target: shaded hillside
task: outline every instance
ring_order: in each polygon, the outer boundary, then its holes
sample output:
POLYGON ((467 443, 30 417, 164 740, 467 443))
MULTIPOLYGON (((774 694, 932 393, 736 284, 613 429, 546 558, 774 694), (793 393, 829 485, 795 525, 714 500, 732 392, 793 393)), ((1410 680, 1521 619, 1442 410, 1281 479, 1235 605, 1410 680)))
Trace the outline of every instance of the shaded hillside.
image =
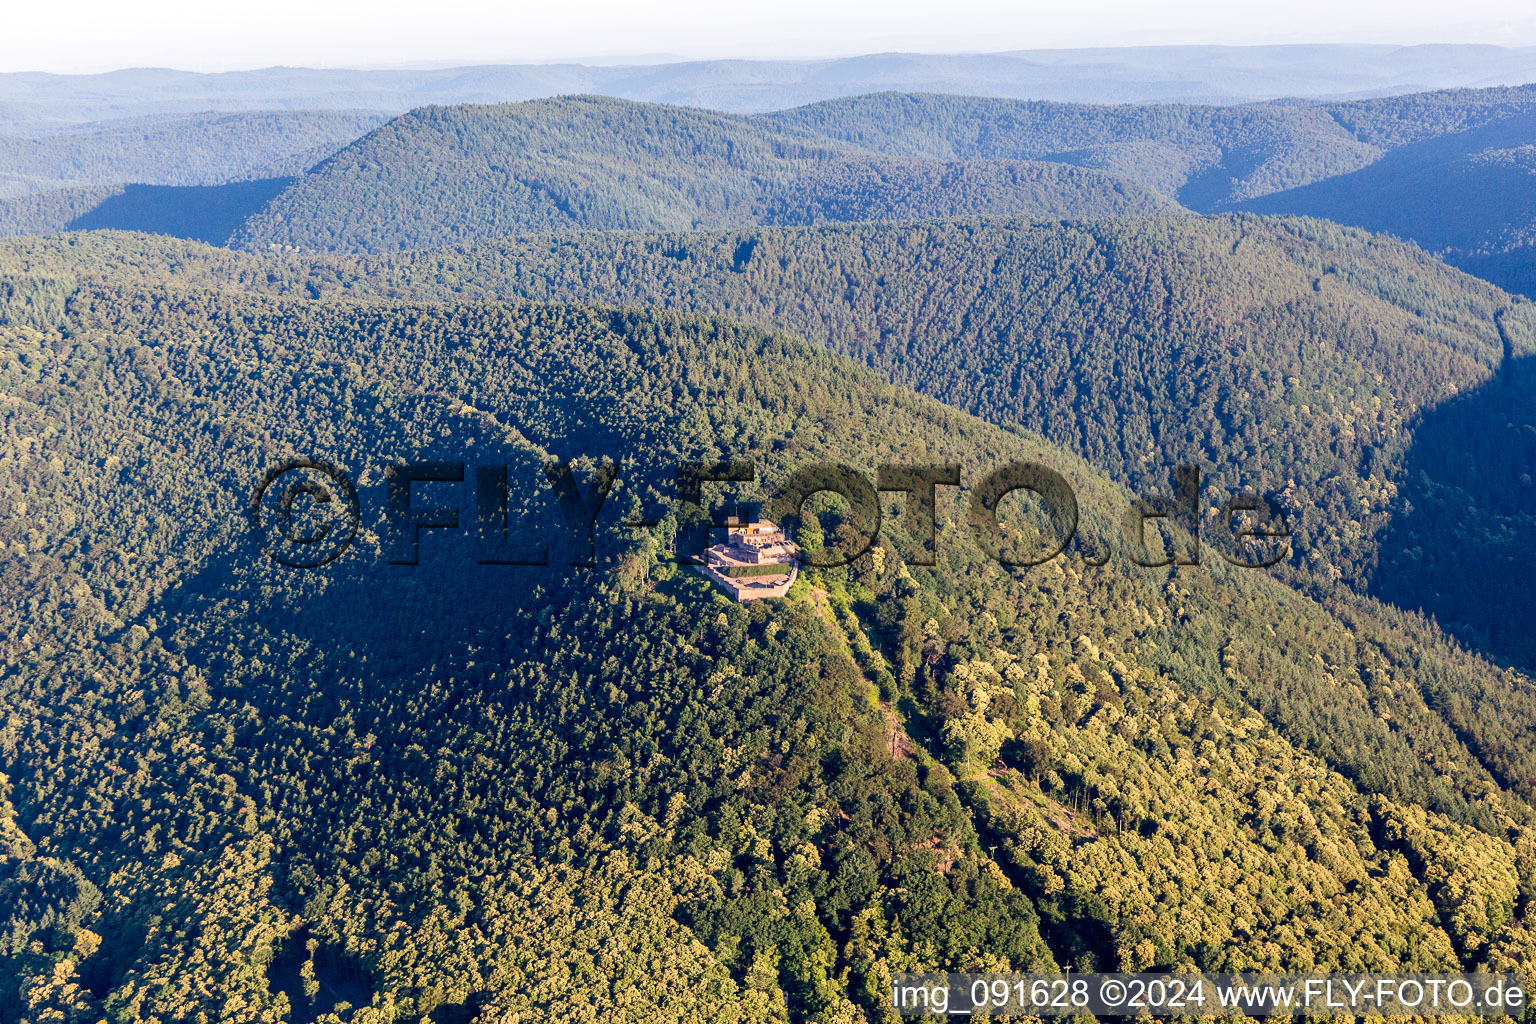
POLYGON ((277 246, 346 251, 417 249, 495 237, 580 229, 682 229, 835 219, 906 218, 977 213, 1116 216, 1168 212, 1176 205, 1130 183, 1094 173, 1016 164, 982 167, 908 166, 795 131, 773 131, 729 115, 590 97, 567 98, 491 107, 424 108, 398 119, 366 136, 299 179, 235 236, 233 243, 248 250, 277 246))
MULTIPOLYGON (((2 984, 30 1005, 130 1021, 207 1014, 248 1021, 277 1011, 294 955, 308 956, 319 997, 369 997, 352 1019, 367 1023, 470 1006, 526 1019, 815 1021, 878 1019, 893 970, 1057 967, 1357 970, 1528 969, 1534 959, 1520 890, 1536 879, 1523 796, 1536 779, 1536 745, 1507 731, 1536 705, 1531 680, 1465 656, 1419 625, 1361 605, 1336 616, 1259 573, 1210 564, 1181 572, 1089 566, 1074 552, 1032 572, 1006 572, 968 544, 963 499, 941 501, 937 566, 908 564, 914 538, 893 515, 883 544, 846 568, 819 571, 787 602, 737 607, 668 561, 677 459, 752 456, 769 491, 805 463, 959 461, 969 482, 1009 459, 1043 460, 1072 481, 1090 538, 1108 530, 1130 498, 1070 454, 903 391, 821 347, 715 318, 554 305, 361 303, 321 297, 293 263, 118 235, 6 246, 0 377, 5 551, 0 607, 0 821, 8 915, 2 984), (558 539, 542 465, 572 459, 583 487, 598 459, 616 459, 620 480, 597 525, 597 569, 539 568, 477 565, 472 530, 424 532, 418 565, 385 565, 382 468, 400 458, 508 465, 508 542, 558 539), (356 547, 323 570, 299 573, 268 562, 249 533, 244 505, 260 470, 295 452, 336 460, 356 478, 364 514, 356 547), (222 265, 292 298, 192 288, 222 265), (1497 696, 1500 716, 1434 701, 1475 687, 1497 696), (92 258, 107 237, 122 247, 116 266, 92 258)), ((845 505, 813 503, 799 536, 829 543, 860 527, 845 505)), ((474 483, 417 485, 421 502, 463 504, 474 483)))
POLYGON ((118 185, 41 192, 0 200, 0 235, 50 234, 65 231, 110 229, 160 234, 221 246, 250 217, 287 186, 292 178, 273 178, 206 186, 118 185))
POLYGON ((0 135, 0 197, 75 187, 131 183, 157 185, 204 186, 300 173, 385 120, 371 111, 248 111, 238 113, 149 118, 78 126, 66 132, 34 136, 0 135))
POLYGON ((1532 537, 1536 537, 1536 488, 1532 475, 1536 462, 1536 360, 1527 355, 1507 362, 1498 377, 1428 412, 1415 427, 1413 446, 1404 462, 1397 511, 1382 541, 1382 561, 1370 584, 1373 593, 1404 608, 1423 609, 1470 645, 1496 651, 1524 665, 1536 664, 1536 641, 1530 626, 1536 619, 1536 593, 1529 584, 1532 537))
POLYGON ((1411 240, 1456 266, 1510 290, 1536 296, 1536 157, 1536 116, 1536 112, 1511 117, 1488 126, 1401 146, 1366 168, 1301 188, 1272 194, 1244 204, 1254 212, 1306 214, 1386 232, 1411 240))

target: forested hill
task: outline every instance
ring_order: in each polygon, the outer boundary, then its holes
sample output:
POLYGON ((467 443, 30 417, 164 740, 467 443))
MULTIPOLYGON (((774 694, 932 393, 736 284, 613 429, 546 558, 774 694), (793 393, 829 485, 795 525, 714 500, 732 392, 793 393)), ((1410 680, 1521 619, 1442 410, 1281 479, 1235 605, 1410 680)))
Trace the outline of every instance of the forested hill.
MULTIPOLYGON (((1053 967, 1358 970, 1531 969, 1525 893, 1536 881, 1528 802, 1536 780, 1533 682, 1464 655, 1414 620, 1354 603, 1332 614, 1267 577, 1218 560, 1178 572, 1086 564, 1078 550, 1036 571, 1006 572, 967 542, 966 491, 941 501, 937 566, 911 565, 914 535, 890 514, 880 546, 846 568, 811 573, 787 602, 738 607, 667 561, 677 459, 752 457, 770 490, 803 464, 957 461, 968 484, 1009 459, 1044 461, 1073 483, 1089 540, 1103 539, 1130 497, 1064 451, 905 392, 819 346, 711 317, 551 305, 356 302, 324 293, 300 265, 120 235, 5 247, 0 359, 4 570, 0 731, 2 1007, 122 1021, 317 1019, 332 1010, 359 1024, 418 1018, 855 1021, 878 1013, 892 970, 1053 967), (423 502, 451 503, 473 493, 474 466, 508 465, 509 541, 556 540, 543 462, 572 459, 583 487, 599 459, 614 458, 621 479, 599 520, 596 570, 476 565, 468 510, 459 531, 424 530, 418 566, 383 564, 383 467, 397 459, 468 460, 471 482, 417 485, 423 502), (290 571, 267 561, 248 532, 245 507, 257 474, 294 453, 335 460, 357 479, 364 516, 355 549, 320 571, 290 571), (196 287, 259 273, 271 296, 196 287), (115 265, 92 257, 104 240, 119 246, 115 265)), ((862 525, 846 506, 815 503, 799 535, 811 548, 845 539, 862 525)))
POLYGON ((895 161, 795 130, 772 130, 732 115, 593 97, 568 97, 520 104, 422 108, 377 129, 299 179, 235 235, 233 243, 248 250, 287 245, 310 250, 377 251, 423 248, 493 237, 572 229, 670 229, 843 219, 908 218, 980 213, 1094 216, 1137 215, 1176 210, 1172 201, 1100 172, 1012 162, 972 168, 895 161))
MULTIPOLYGON (((1138 222, 867 225, 666 235, 590 234, 349 261, 291 259, 271 267, 211 254, 184 258, 186 272, 268 288, 268 277, 318 293, 417 299, 510 298, 599 301, 725 313, 813 338, 901 383, 996 423, 1035 430, 1140 491, 1167 489, 1175 465, 1197 461, 1217 488, 1257 487, 1278 496, 1293 519, 1302 569, 1318 583, 1341 582, 1426 611, 1474 645, 1530 666, 1536 654, 1524 625, 1536 611, 1530 592, 1514 587, 1487 593, 1485 579, 1512 571, 1522 556, 1526 478, 1488 468, 1450 479, 1440 457, 1418 443, 1422 420, 1448 402, 1485 410, 1489 423, 1424 436, 1429 447, 1444 446, 1478 466, 1477 453, 1516 459, 1529 443, 1520 404, 1501 389, 1536 352, 1536 320, 1530 304, 1448 268, 1405 244, 1320 222, 1235 216, 1138 222), (1385 530, 1413 511, 1422 530, 1441 530, 1439 546, 1385 530), (1420 474, 1429 463, 1436 483, 1426 489, 1420 474), (1389 537, 1391 572, 1380 561, 1389 537)), ((162 260, 150 254, 147 273, 161 273, 162 260)))
POLYGON ((807 131, 893 156, 949 160, 998 159, 1062 161, 1107 170, 1175 196, 1185 205, 1204 212, 1222 209, 1261 196, 1363 168, 1396 147, 1486 126, 1536 110, 1536 85, 1481 90, 1455 90, 1340 103, 1280 102, 1234 106, 1158 105, 1101 106, 937 95, 884 93, 824 102, 753 118, 774 129, 807 131))

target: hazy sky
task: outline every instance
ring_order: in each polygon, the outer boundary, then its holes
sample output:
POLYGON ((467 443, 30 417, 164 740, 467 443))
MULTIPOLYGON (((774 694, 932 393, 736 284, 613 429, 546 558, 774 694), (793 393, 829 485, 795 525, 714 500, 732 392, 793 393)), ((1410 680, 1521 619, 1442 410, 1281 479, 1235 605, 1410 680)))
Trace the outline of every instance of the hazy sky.
POLYGON ((483 0, 345 0, 3 0, 0 11, 0 70, 94 71, 151 65, 214 71, 281 64, 336 67, 635 56, 827 56, 883 50, 954 51, 1147 43, 1469 42, 1536 45, 1536 0, 1108 0, 739 0, 640 2, 629 0, 542 0, 536 3, 483 0))

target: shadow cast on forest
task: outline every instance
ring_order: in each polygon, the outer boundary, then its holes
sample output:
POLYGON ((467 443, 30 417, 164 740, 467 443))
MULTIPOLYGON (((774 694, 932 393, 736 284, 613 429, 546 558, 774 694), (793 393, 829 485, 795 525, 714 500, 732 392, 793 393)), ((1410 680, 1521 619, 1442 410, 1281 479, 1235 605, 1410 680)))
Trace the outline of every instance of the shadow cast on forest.
POLYGON ((1393 520, 1380 539, 1378 566, 1369 586, 1372 596, 1408 609, 1421 609, 1461 642, 1502 662, 1536 669, 1536 587, 1532 583, 1536 509, 1536 357, 1515 358, 1508 351, 1499 373, 1484 385, 1427 412, 1419 422, 1402 472, 1393 520))
POLYGON ((375 983, 358 960, 317 942, 312 953, 309 947, 310 933, 308 927, 302 927, 284 943, 268 966, 267 974, 271 988, 287 995, 292 1011, 292 1024, 306 1024, 334 1011, 337 1006, 365 1007, 370 1005, 375 983), (307 962, 312 972, 307 980, 303 970, 307 962), (313 990, 312 996, 306 991, 306 979, 313 990))
POLYGON ((115 229, 166 235, 223 246, 246 220, 284 190, 295 179, 283 177, 237 182, 213 186, 186 186, 128 185, 92 209, 69 222, 67 230, 115 229))

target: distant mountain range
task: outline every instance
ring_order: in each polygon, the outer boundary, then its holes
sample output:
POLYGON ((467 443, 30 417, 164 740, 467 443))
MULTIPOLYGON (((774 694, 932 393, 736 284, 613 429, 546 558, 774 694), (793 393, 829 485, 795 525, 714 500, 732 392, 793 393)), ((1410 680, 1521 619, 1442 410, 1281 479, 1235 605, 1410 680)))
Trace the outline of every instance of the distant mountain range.
POLYGON ((364 109, 396 113, 427 104, 498 103, 579 92, 737 112, 765 111, 875 91, 929 92, 1096 103, 1239 102, 1287 97, 1363 97, 1457 87, 1482 87, 1536 82, 1536 49, 1484 45, 1289 45, 1240 47, 1172 46, 1014 51, 990 54, 875 54, 834 59, 782 61, 720 60, 604 67, 578 64, 494 65, 423 70, 380 70, 277 68, 210 74, 160 69, 134 69, 94 75, 0 74, 0 131, 47 131, 85 122, 138 116, 237 110, 364 109))

